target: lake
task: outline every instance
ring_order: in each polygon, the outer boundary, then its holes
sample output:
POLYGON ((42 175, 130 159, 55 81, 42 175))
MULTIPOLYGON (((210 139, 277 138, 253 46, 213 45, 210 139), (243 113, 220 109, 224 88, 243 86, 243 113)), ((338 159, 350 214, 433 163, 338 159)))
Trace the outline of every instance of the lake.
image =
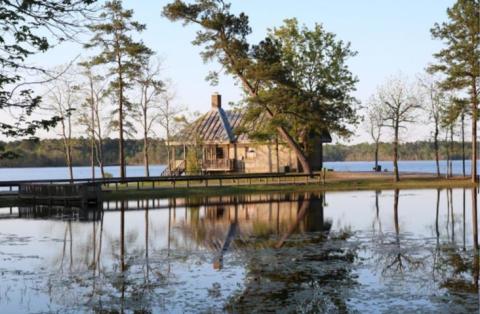
POLYGON ((432 190, 372 191, 244 195, 189 199, 147 199, 102 203, 103 211, 87 211, 74 208, 50 207, 16 207, 0 209, 0 307, 3 313, 34 312, 174 312, 298 312, 302 313, 345 312, 437 312, 456 313, 479 312, 479 256, 473 252, 472 191, 461 189, 432 190))
MULTIPOLYGON (((65 167, 38 167, 34 168, 0 168, 0 181, 19 180, 61 179, 68 179, 68 169, 65 167)), ((374 163, 369 161, 364 161, 350 162, 346 161, 344 162, 325 162, 325 167, 337 171, 371 171, 374 163)), ((415 172, 436 173, 435 161, 430 160, 424 161, 399 161, 399 168, 401 172, 415 172)), ((133 177, 144 176, 145 171, 143 166, 136 165, 134 166, 127 166, 127 176, 133 177)), ((74 178, 89 178, 91 175, 91 167, 74 167, 74 178)), ((150 168, 150 174, 153 176, 159 176, 166 167, 163 165, 152 165, 150 168)), ((453 163, 453 170, 454 174, 462 174, 462 161, 456 159, 453 163)), ((115 177, 119 176, 119 166, 106 166, 105 171, 111 174, 115 177)), ((391 161, 380 161, 379 163, 382 167, 382 169, 393 170, 393 165, 391 161)), ((468 159, 466 162, 466 170, 467 176, 470 172, 470 167, 471 163, 468 159)), ((441 171, 446 172, 446 161, 441 161, 441 171)), ((100 177, 100 170, 96 167, 96 176, 100 177)))

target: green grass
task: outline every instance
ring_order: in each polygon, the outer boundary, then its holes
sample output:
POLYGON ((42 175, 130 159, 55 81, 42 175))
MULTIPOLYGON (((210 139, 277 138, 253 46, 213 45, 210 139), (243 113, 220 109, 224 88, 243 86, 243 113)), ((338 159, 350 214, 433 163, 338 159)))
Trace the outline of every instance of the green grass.
POLYGON ((175 197, 198 196, 213 196, 239 194, 264 193, 285 192, 305 192, 338 191, 373 190, 400 189, 421 189, 444 188, 472 188, 474 186, 469 179, 459 178, 450 179, 427 177, 420 177, 418 178, 406 178, 397 183, 393 182, 391 178, 369 178, 328 180, 325 184, 319 183, 297 184, 253 184, 249 185, 213 186, 206 187, 204 186, 189 187, 181 186, 174 189, 170 187, 161 188, 153 190, 149 189, 142 190, 130 189, 124 189, 117 191, 110 191, 104 194, 105 199, 123 199, 145 197, 175 197))

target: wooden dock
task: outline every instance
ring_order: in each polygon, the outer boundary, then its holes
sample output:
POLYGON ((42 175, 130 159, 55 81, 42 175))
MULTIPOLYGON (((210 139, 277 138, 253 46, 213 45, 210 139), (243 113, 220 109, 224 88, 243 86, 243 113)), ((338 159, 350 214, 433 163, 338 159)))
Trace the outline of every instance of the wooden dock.
POLYGON ((18 203, 72 206, 88 207, 103 202, 102 194, 116 191, 141 190, 164 190, 187 189, 196 187, 211 188, 228 186, 285 185, 322 184, 325 180, 325 173, 306 174, 302 173, 238 173, 236 174, 197 175, 142 177, 112 178, 84 179, 40 180, 0 181, 0 204, 7 204, 18 203))
POLYGON ((21 183, 18 187, 18 196, 21 201, 25 201, 37 204, 60 205, 78 205, 82 207, 86 207, 97 204, 101 202, 101 184, 89 182, 83 183, 47 183, 31 182, 29 183, 21 183))

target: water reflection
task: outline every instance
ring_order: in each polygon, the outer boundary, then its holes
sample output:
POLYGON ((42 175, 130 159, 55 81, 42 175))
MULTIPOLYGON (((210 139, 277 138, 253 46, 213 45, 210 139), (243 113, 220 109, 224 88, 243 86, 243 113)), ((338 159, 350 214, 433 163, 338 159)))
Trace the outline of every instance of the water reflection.
POLYGON ((476 191, 443 189, 419 191, 378 191, 362 192, 269 194, 180 199, 153 199, 107 202, 100 208, 90 210, 58 207, 21 207, 0 210, 0 269, 2 276, 0 287, 0 307, 7 312, 76 311, 94 310, 99 312, 218 311, 244 312, 277 310, 291 312, 336 312, 365 311, 374 307, 382 311, 394 306, 401 311, 436 311, 464 312, 478 310, 478 286, 479 274, 476 191), (471 193, 471 202, 467 201, 467 193, 471 193))
POLYGON ((38 219, 72 221, 79 221, 83 222, 96 221, 100 220, 102 212, 102 204, 93 207, 53 206, 33 204, 35 205, 25 205, 17 208, 16 214, 15 212, 14 214, 11 207, 10 218, 38 219))

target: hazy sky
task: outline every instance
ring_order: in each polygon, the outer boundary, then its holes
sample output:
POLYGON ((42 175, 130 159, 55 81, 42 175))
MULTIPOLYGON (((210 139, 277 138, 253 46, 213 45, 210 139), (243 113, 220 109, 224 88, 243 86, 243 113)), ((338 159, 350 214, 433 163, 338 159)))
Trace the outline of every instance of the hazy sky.
MULTIPOLYGON (((422 71, 428 63, 433 61, 431 54, 441 48, 441 43, 431 39, 430 29, 435 22, 446 21, 446 9, 453 4, 453 0, 299 0, 233 0, 232 9, 236 12, 244 12, 249 16, 252 29, 251 42, 256 42, 264 37, 268 28, 279 26, 285 18, 295 17, 302 23, 311 26, 315 23, 322 23, 328 31, 336 33, 339 40, 351 42, 352 48, 358 51, 358 55, 349 61, 352 72, 359 77, 356 95, 363 103, 387 77, 400 71, 411 77, 422 71)), ((222 77, 218 86, 212 87, 204 79, 210 69, 219 69, 217 64, 203 64, 199 54, 200 48, 191 45, 196 29, 192 26, 183 27, 181 23, 173 23, 161 16, 161 9, 170 1, 136 0, 125 0, 124 6, 135 10, 135 19, 147 25, 147 30, 140 35, 146 44, 164 58, 164 76, 174 82, 179 102, 185 104, 193 111, 207 111, 210 105, 210 94, 216 90, 223 95, 223 102, 238 101, 241 97, 241 91, 231 78, 222 77)), ((36 57, 32 60, 38 63, 53 65, 66 62, 78 54, 85 53, 77 44, 67 44, 36 57)), ((421 127, 415 139, 419 136, 425 138, 427 131, 421 127)), ((355 142, 366 139, 365 135, 353 139, 355 142)), ((413 139, 412 134, 406 137, 413 139)))

